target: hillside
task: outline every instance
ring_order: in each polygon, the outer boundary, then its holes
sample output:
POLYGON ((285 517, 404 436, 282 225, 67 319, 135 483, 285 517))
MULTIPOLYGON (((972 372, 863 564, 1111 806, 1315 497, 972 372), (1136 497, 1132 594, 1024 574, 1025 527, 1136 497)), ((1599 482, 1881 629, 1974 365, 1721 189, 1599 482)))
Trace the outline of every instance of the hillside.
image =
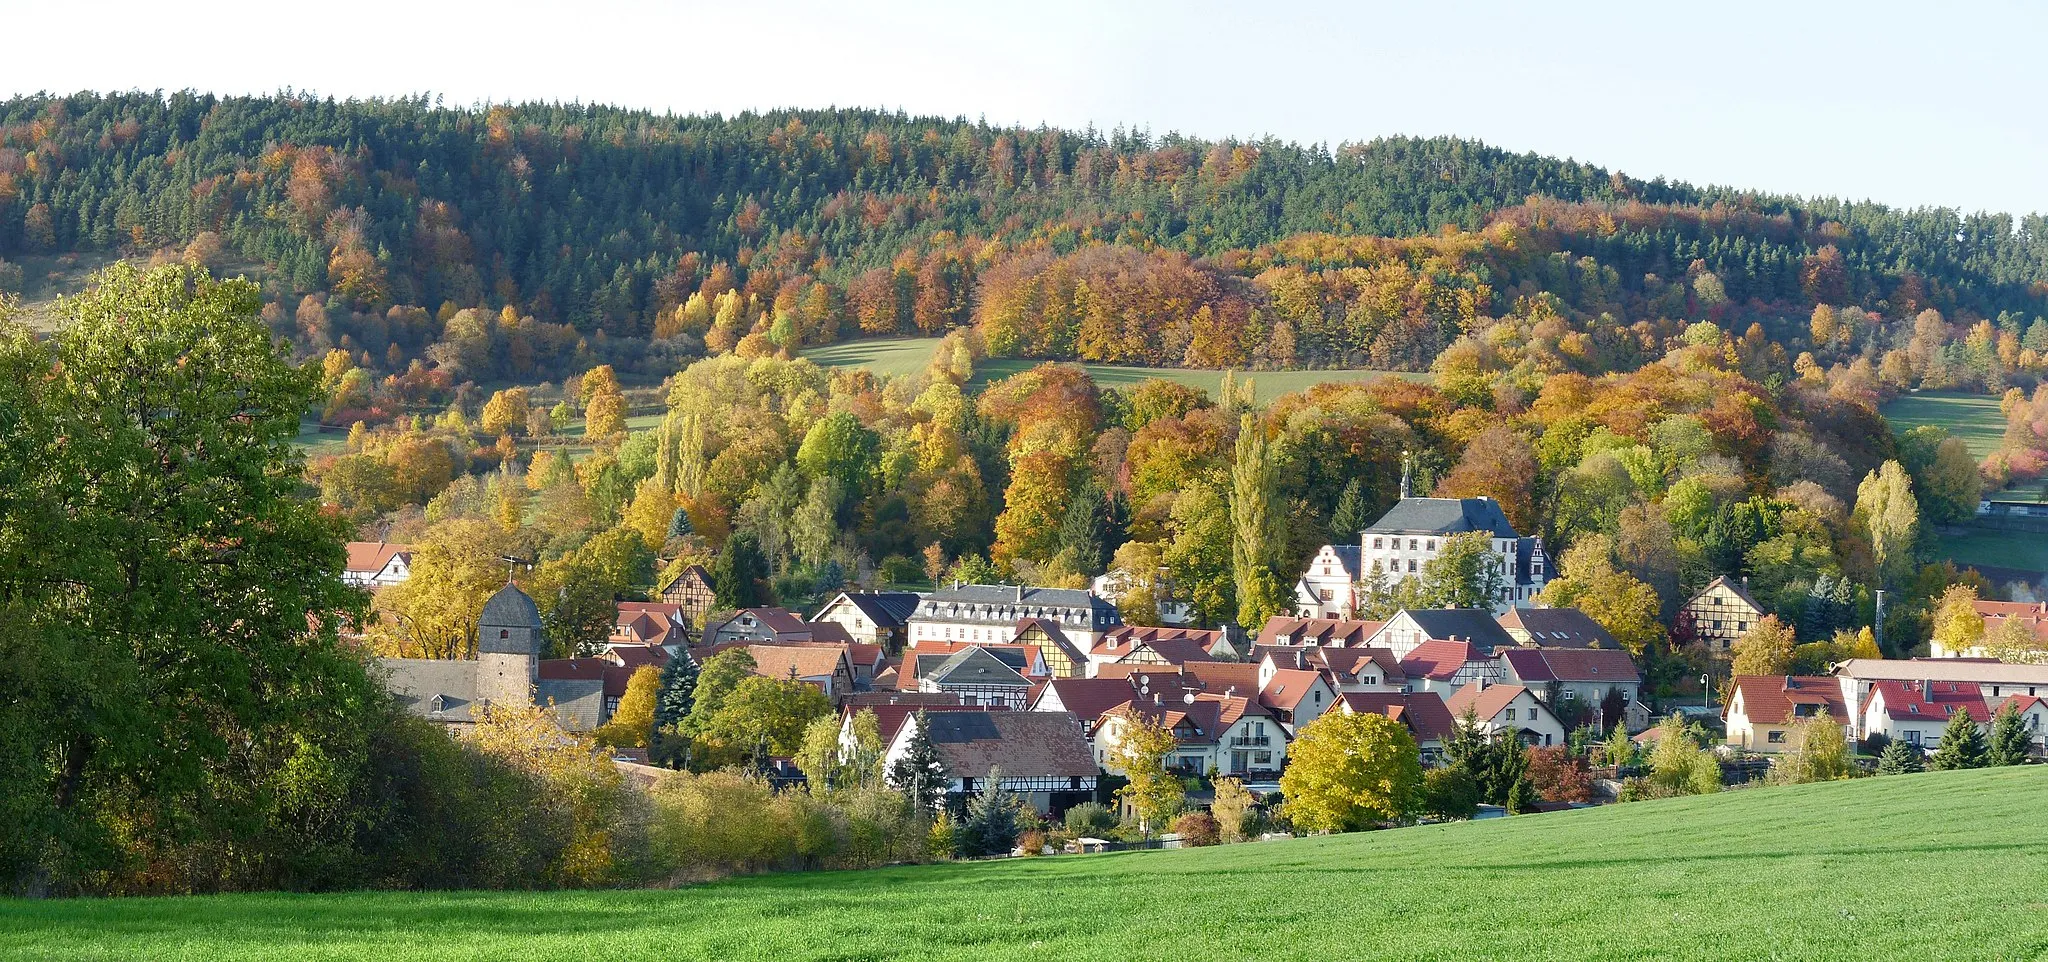
POLYGON ((365 367, 395 375, 419 358, 481 383, 556 380, 600 362, 658 379, 695 355, 732 349, 747 336, 785 348, 856 337, 931 334, 969 323, 983 329, 995 355, 1173 367, 1427 369, 1439 351, 1496 318, 1560 319, 1587 338, 1588 368, 1630 368, 1659 352, 1641 343, 1706 318, 1737 332, 1757 323, 1794 355, 1816 303, 1871 312, 1866 327, 1812 348, 1823 364, 1888 342, 1924 308, 1962 324, 1990 318, 2015 334, 2048 309, 2048 231, 2040 219, 1770 196, 1635 178, 1596 165, 1500 150, 1472 140, 1391 138, 1335 147, 997 126, 858 109, 680 117, 580 104, 451 109, 433 103, 137 93, 0 100, 0 260, 0 286, 49 287, 52 258, 175 257, 251 273, 266 282, 270 324, 309 357, 344 347, 365 367), (533 319, 512 347, 491 343, 486 318, 504 311, 533 319))
POLYGON ((530 959, 580 957, 615 959, 1268 959, 1671 958, 1719 959, 2036 958, 2048 949, 2048 913, 2036 895, 2048 881, 2048 824, 2037 816, 2048 767, 1889 777, 1377 833, 1208 849, 743 879, 668 892, 373 894, 0 903, 0 959, 530 959))

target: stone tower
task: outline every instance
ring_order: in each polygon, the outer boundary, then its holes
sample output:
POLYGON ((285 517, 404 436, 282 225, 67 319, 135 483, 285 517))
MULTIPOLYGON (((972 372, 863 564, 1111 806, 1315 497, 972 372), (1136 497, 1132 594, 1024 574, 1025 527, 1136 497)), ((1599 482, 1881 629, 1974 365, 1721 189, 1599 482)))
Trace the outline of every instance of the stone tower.
POLYGON ((538 680, 538 667, 543 645, 542 621, 534 601, 514 584, 509 583, 485 602, 480 614, 476 692, 478 699, 498 704, 523 707, 533 704, 533 692, 538 680))

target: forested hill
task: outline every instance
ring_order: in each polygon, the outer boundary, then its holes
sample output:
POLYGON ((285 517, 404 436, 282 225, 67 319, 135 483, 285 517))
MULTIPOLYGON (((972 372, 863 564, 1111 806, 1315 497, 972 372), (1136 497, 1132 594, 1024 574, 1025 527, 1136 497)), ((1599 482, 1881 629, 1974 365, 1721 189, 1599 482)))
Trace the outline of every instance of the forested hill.
MULTIPOLYGON (((1671 330, 1658 322, 1710 319, 1792 341, 1817 303, 1866 310, 1873 330, 1935 308, 1955 324, 1993 318, 2016 336, 2048 306, 2048 220, 1770 197, 1631 178, 1601 168, 1450 139, 1386 139, 1340 148, 1015 128, 860 110, 782 111, 720 119, 560 104, 451 110, 423 100, 337 102, 284 95, 250 98, 137 94, 19 97, 0 103, 0 258, 35 264, 37 256, 85 251, 177 257, 258 270, 269 282, 272 324, 308 354, 339 346, 388 374, 423 356, 477 381, 562 375, 596 360, 642 370, 756 338, 779 350, 850 336, 979 325, 995 353, 1216 367, 1360 364, 1421 369, 1454 340, 1504 316, 1560 317, 1609 349, 1671 330), (499 333, 450 320, 464 308, 530 320, 522 349, 504 350, 499 333)), ((0 269, 0 286, 21 283, 19 266, 0 269)))

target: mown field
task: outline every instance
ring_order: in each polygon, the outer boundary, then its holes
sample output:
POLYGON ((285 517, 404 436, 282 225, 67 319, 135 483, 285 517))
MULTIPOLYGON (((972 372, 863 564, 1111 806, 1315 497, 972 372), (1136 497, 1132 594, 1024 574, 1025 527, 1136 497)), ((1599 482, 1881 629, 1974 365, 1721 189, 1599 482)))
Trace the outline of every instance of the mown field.
POLYGON ((1881 412, 1894 431, 1901 433, 1922 425, 1939 425, 1966 442, 1972 455, 1980 459, 1995 451, 2003 439, 2006 421, 2000 411, 2000 398, 1987 395, 1924 391, 1902 395, 1883 405, 1881 412))
MULTIPOLYGON (((881 338, 844 342, 803 352, 803 356, 825 367, 864 366, 880 374, 903 375, 923 371, 937 338, 881 338)), ((1425 378, 1429 375, 1357 369, 1237 372, 1236 377, 1254 379, 1255 400, 1259 403, 1321 383, 1366 381, 1381 377, 1425 378)), ((1106 387, 1127 387, 1152 378, 1167 379, 1217 393, 1223 375, 1221 371, 1091 364, 1082 365, 1099 385, 1106 387)), ((976 366, 974 384, 982 384, 1030 369, 1043 361, 1029 359, 1001 358, 986 360, 976 366)))
POLYGON ((1213 848, 748 878, 672 891, 552 893, 402 893, 0 903, 0 959, 268 960, 279 959, 473 960, 478 959, 1068 960, 1651 959, 2037 959, 2048 951, 2048 825, 2039 804, 2048 794, 2048 766, 1889 777, 1375 833, 1213 848))

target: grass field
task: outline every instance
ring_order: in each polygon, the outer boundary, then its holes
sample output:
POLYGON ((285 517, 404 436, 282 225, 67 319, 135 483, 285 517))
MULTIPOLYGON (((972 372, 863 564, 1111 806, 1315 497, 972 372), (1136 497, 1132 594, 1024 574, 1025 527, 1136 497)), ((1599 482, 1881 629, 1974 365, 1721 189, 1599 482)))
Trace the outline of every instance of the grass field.
POLYGON ((1057 960, 1662 959, 2036 959, 2048 952, 2048 820, 2040 817, 2048 766, 1879 778, 1374 833, 1214 848, 750 878, 672 891, 553 893, 405 893, 0 903, 0 959, 295 959, 458 960, 489 959, 1057 960))
POLYGON ((1958 565, 1975 565, 2026 571, 2048 573, 2048 536, 2022 531, 2009 531, 1984 528, 1965 528, 1938 534, 1938 550, 1940 557, 1955 561, 1958 565))
MULTIPOLYGON (((802 356, 826 367, 862 366, 888 376, 921 373, 938 338, 888 338, 851 341, 805 351, 802 356)), ((1319 383, 1366 381, 1381 377, 1425 378, 1429 375, 1356 369, 1237 372, 1237 378, 1254 378, 1256 401, 1262 404, 1280 395, 1304 389, 1319 383)), ((1082 365, 1100 386, 1125 388, 1151 378, 1163 378, 1203 389, 1214 396, 1220 387, 1221 371, 1091 364, 1082 365)), ((978 385, 1025 371, 1043 362, 1035 359, 999 358, 978 363, 974 383, 978 385)))
POLYGON ((2006 422, 2000 411, 2000 397, 1944 392, 1919 392, 1901 395, 1882 407, 1881 412, 1895 432, 1901 433, 1920 425, 1936 425, 1947 429, 1951 434, 1964 440, 1973 456, 1980 459, 1992 453, 2001 444, 2006 422))

